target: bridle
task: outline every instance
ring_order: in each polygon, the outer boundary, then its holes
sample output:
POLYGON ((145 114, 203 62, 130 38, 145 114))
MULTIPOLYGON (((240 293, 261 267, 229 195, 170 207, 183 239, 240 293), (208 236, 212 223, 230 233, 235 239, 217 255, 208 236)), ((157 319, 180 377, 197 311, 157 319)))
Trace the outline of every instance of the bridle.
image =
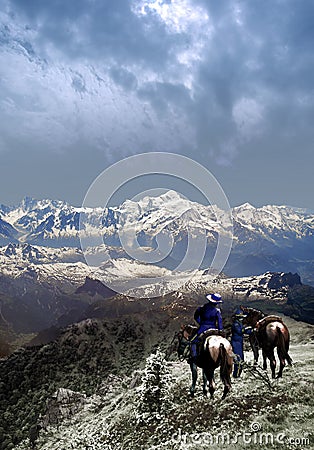
POLYGON ((178 357, 181 362, 189 358, 190 351, 190 347, 191 343, 188 338, 184 336, 185 329, 180 330, 180 331, 175 333, 169 345, 168 349, 166 353, 166 359, 170 359, 169 358, 171 354, 174 350, 174 345, 173 345, 175 341, 179 341, 176 349, 177 351, 178 357))
POLYGON ((181 337, 179 337, 178 354, 178 357, 181 362, 188 359, 190 357, 191 345, 191 341, 187 338, 184 335, 184 330, 182 330, 181 335, 181 337), (180 347, 183 348, 182 354, 179 353, 179 351, 180 347))

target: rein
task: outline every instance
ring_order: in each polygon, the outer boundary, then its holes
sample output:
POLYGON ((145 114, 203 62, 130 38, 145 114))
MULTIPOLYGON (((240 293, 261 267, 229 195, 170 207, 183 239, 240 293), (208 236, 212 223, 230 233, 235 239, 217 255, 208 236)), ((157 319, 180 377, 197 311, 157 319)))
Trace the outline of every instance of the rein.
POLYGON ((180 362, 182 362, 190 357, 190 349, 192 342, 188 340, 183 336, 183 332, 181 331, 180 331, 175 333, 170 343, 166 352, 166 360, 168 360, 172 352, 174 351, 173 346, 174 343, 177 339, 179 342, 179 346, 181 345, 185 347, 181 355, 177 355, 180 362))
POLYGON ((236 362, 238 366, 240 366, 244 371, 247 370, 254 378, 262 380, 264 384, 266 384, 269 389, 272 390, 273 386, 269 377, 267 373, 263 371, 261 371, 260 367, 252 365, 246 362, 239 359, 239 355, 234 354, 233 356, 234 362, 236 362))
POLYGON ((190 350, 191 342, 188 341, 186 345, 182 355, 180 356, 178 356, 180 362, 184 362, 183 361, 188 359, 190 356, 190 350))
MULTIPOLYGON (((166 352, 166 360, 168 360, 171 354, 174 350, 173 349, 173 345, 176 340, 177 340, 180 342, 179 346, 184 338, 185 340, 181 331, 175 333, 170 343, 166 352), (181 336, 181 341, 180 339, 181 336)), ((179 361, 183 361, 189 357, 189 355, 187 354, 189 351, 189 346, 191 345, 189 341, 187 341, 186 346, 186 347, 184 350, 182 355, 178 357, 179 359, 179 361), (188 348, 188 352, 187 350, 188 348)))

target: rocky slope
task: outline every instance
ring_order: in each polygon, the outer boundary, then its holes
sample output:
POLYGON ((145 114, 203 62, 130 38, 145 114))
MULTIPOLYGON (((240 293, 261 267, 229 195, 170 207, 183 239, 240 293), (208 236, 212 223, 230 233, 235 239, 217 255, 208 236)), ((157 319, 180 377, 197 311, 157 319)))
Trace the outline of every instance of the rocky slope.
MULTIPOLYGON (((3 263, 0 268, 0 308, 3 321, 9 324, 14 333, 34 333, 53 326, 57 327, 65 326, 82 318, 105 316, 114 317, 131 312, 138 312, 167 304, 169 308, 181 298, 189 304, 188 299, 193 299, 191 306, 203 300, 203 294, 210 292, 219 291, 225 299, 234 303, 253 302, 267 303, 281 308, 292 316, 313 323, 313 288, 302 285, 298 274, 268 272, 258 276, 231 278, 221 275, 215 278, 206 270, 200 270, 194 273, 192 278, 190 273, 174 273, 166 269, 121 258, 109 261, 94 271, 83 262, 66 262, 40 263, 30 261, 39 247, 7 246, 5 252, 13 249, 16 253, 1 256, 3 263), (116 288, 132 286, 125 295, 117 294, 116 288), (25 259, 21 258, 22 250, 27 250, 25 259), (139 279, 141 283, 138 287, 134 286, 139 279), (150 282, 151 277, 156 277, 156 281, 150 282)), ((72 249, 56 249, 64 255, 72 255, 72 249)), ((3 337, 7 327, 2 328, 3 337)), ((13 340, 8 336, 6 342, 13 340)))
MULTIPOLYGON (((190 280, 178 288, 165 295, 157 295, 153 297, 134 298, 126 295, 116 295, 110 298, 99 296, 86 309, 84 317, 115 317, 132 313, 145 311, 153 309, 157 310, 161 308, 175 311, 179 309, 187 311, 193 316, 193 309, 204 302, 204 294, 218 291, 224 299, 222 310, 229 314, 236 305, 245 304, 249 306, 279 310, 297 319, 314 324, 314 288, 302 284, 298 274, 270 272, 258 276, 231 278, 221 275, 213 279, 206 271, 200 271, 190 280)), ((101 292, 99 280, 88 279, 89 292, 101 292)), ((145 286, 142 288, 145 294, 145 286)))

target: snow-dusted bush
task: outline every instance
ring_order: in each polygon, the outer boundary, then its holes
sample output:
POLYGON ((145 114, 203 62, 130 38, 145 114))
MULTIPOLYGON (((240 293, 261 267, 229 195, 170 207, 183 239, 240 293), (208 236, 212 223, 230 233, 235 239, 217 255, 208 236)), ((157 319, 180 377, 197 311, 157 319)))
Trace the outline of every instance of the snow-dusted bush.
POLYGON ((172 380, 165 356, 159 349, 156 353, 152 354, 147 358, 143 376, 142 383, 138 389, 139 396, 138 417, 139 421, 148 421, 154 419, 159 419, 166 414, 170 407, 172 400, 170 390, 172 380))

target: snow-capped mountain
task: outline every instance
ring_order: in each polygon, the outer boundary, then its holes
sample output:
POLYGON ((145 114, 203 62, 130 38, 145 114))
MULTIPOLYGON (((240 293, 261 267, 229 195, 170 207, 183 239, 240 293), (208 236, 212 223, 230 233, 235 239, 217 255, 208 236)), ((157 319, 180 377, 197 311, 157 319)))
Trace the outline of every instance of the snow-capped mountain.
POLYGON ((7 225, 6 237, 18 238, 21 242, 27 242, 33 244, 58 247, 67 245, 72 246, 79 246, 79 235, 99 235, 100 230, 104 235, 105 242, 109 244, 121 245, 116 231, 122 227, 126 230, 135 229, 141 240, 149 245, 154 245, 153 240, 158 233, 168 231, 176 236, 188 227, 201 230, 206 229, 208 236, 214 240, 217 233, 221 229, 216 217, 214 208, 203 206, 183 198, 172 190, 158 197, 146 197, 138 202, 127 200, 119 207, 105 208, 89 208, 73 207, 62 201, 40 200, 38 201, 27 197, 16 207, 0 206, 0 212, 7 225))
MULTIPOLYGON (((205 206, 182 197, 174 191, 169 191, 157 197, 146 197, 138 201, 126 200, 121 206, 106 208, 90 208, 74 207, 62 201, 48 200, 37 200, 27 197, 16 207, 8 207, 0 204, 1 223, 4 236, 18 236, 21 241, 37 244, 36 241, 44 242, 48 245, 53 241, 59 241, 59 247, 65 239, 76 241, 79 235, 80 221, 81 215, 81 233, 99 234, 99 230, 103 231, 106 236, 111 234, 120 227, 126 228, 130 227, 135 228, 137 233, 143 233, 154 236, 163 231, 168 230, 175 234, 188 227, 201 230, 205 229, 208 235, 215 235, 221 231, 221 217, 223 212, 214 206, 205 206)), ((256 233, 272 242, 278 237, 289 239, 293 237, 299 239, 313 237, 314 229, 314 216, 290 207, 282 206, 265 206, 258 208, 246 203, 238 207, 233 208, 232 212, 235 228, 235 242, 242 242, 245 233, 256 233)))
POLYGON ((18 233, 16 229, 9 223, 1 218, 1 214, 0 217, 0 245, 4 245, 10 242, 17 242, 17 235, 18 233))
POLYGON ((233 209, 234 227, 234 240, 233 249, 225 269, 227 273, 238 276, 261 273, 269 270, 276 271, 280 270, 300 273, 304 282, 314 284, 313 270, 314 266, 313 256, 314 252, 314 215, 306 211, 284 206, 278 206, 272 205, 255 208, 247 203, 233 209))
MULTIPOLYGON (((300 240, 308 238, 313 238, 314 234, 314 215, 307 214, 305 211, 298 211, 294 208, 283 206, 270 205, 259 208, 255 208, 251 205, 247 203, 233 209, 233 217, 236 225, 246 231, 258 234, 262 237, 278 245, 282 244, 277 238, 288 241, 292 239, 296 239, 300 240)), ((241 242, 241 235, 236 232, 236 237, 241 242)))
MULTIPOLYGON (((10 242, 18 242, 55 248, 80 246, 79 236, 96 236, 103 235, 105 245, 115 249, 118 257, 125 256, 120 240, 121 230, 126 237, 136 238, 139 244, 152 250, 157 248, 157 237, 163 234, 172 246, 172 251, 158 264, 169 269, 174 269, 182 259, 187 249, 188 233, 197 236, 205 232, 207 241, 206 253, 202 267, 209 266, 216 248, 218 233, 229 233, 221 225, 225 213, 214 206, 205 206, 184 198, 174 191, 169 191, 157 197, 146 197, 138 201, 127 200, 118 207, 98 208, 74 207, 62 201, 48 200, 36 200, 26 197, 17 207, 0 206, 0 244, 4 245, 10 242)), ((313 284, 314 216, 305 210, 283 206, 270 205, 257 208, 247 203, 233 209, 233 248, 225 270, 229 275, 240 276, 262 273, 268 270, 298 271, 304 280, 313 284)), ((40 255, 45 250, 38 250, 40 255)))
POLYGON ((48 200, 35 200, 26 196, 20 204, 15 207, 7 208, 2 206, 0 209, 5 221, 11 225, 14 236, 18 236, 19 241, 34 244, 56 247, 67 246, 79 246, 79 226, 80 214, 87 215, 89 228, 86 232, 96 232, 103 226, 101 222, 103 214, 101 208, 79 208, 73 207, 62 201, 48 200))

